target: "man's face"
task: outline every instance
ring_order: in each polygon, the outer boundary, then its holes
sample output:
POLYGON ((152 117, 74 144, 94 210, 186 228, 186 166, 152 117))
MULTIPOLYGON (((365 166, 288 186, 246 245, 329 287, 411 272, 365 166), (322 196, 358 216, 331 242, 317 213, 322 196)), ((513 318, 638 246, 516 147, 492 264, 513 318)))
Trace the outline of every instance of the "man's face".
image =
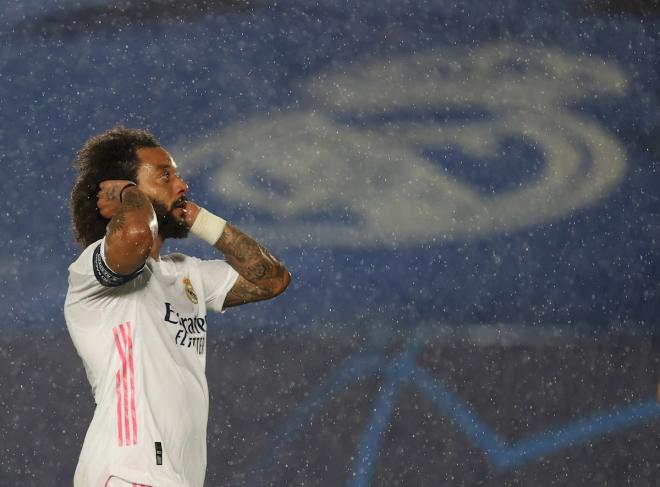
POLYGON ((184 207, 186 200, 187 185, 178 174, 176 164, 167 151, 159 147, 157 148, 141 148, 137 150, 137 155, 140 162, 137 175, 138 187, 151 201, 157 217, 160 236, 164 239, 169 238, 184 238, 188 235, 189 229, 184 220, 184 207))

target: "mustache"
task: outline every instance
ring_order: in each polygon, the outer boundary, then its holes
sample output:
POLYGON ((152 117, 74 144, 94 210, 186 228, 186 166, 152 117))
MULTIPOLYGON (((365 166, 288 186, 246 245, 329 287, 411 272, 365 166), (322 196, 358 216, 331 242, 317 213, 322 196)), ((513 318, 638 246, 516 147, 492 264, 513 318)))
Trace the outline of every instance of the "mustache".
POLYGON ((186 203, 188 202, 188 198, 186 196, 182 196, 173 203, 171 207, 170 211, 176 208, 181 208, 185 207, 186 203))
POLYGON ((169 206, 164 202, 151 197, 150 200, 158 218, 167 220, 173 216, 172 211, 177 208, 183 208, 189 200, 186 196, 182 196, 176 200, 169 206))

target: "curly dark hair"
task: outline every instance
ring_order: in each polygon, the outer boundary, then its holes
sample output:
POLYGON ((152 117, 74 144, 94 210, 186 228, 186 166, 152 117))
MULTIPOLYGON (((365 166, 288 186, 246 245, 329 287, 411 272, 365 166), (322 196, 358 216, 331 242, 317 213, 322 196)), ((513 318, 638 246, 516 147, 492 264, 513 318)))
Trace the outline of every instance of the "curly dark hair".
POLYGON ((78 177, 70 195, 70 202, 75 240, 85 248, 104 236, 109 220, 101 216, 97 207, 97 195, 101 181, 118 179, 129 180, 137 183, 137 175, 139 164, 137 150, 146 147, 161 147, 154 136, 146 130, 127 128, 119 125, 103 133, 91 137, 77 153, 74 164, 78 177))

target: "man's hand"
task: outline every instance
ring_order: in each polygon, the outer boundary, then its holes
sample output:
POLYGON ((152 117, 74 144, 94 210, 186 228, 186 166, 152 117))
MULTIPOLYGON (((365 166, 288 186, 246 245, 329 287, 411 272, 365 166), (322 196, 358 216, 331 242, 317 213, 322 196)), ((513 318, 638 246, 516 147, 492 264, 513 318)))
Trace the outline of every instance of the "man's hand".
POLYGON ((200 211, 200 207, 196 204, 189 200, 185 202, 184 213, 184 220, 189 229, 191 228, 195 221, 200 211))
POLYGON ((131 181, 125 180, 107 180, 100 183, 100 189, 97 195, 97 206, 101 215, 105 218, 110 219, 113 217, 121 205, 120 196, 121 190, 127 186, 136 184, 131 181))

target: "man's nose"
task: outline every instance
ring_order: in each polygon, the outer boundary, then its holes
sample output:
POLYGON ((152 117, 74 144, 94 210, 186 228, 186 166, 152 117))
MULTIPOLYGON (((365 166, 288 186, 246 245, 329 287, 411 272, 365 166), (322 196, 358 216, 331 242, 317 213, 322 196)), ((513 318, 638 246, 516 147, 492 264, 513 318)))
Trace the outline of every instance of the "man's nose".
POLYGON ((181 177, 177 177, 177 179, 175 183, 175 189, 177 194, 180 194, 185 193, 189 190, 187 183, 181 177))

